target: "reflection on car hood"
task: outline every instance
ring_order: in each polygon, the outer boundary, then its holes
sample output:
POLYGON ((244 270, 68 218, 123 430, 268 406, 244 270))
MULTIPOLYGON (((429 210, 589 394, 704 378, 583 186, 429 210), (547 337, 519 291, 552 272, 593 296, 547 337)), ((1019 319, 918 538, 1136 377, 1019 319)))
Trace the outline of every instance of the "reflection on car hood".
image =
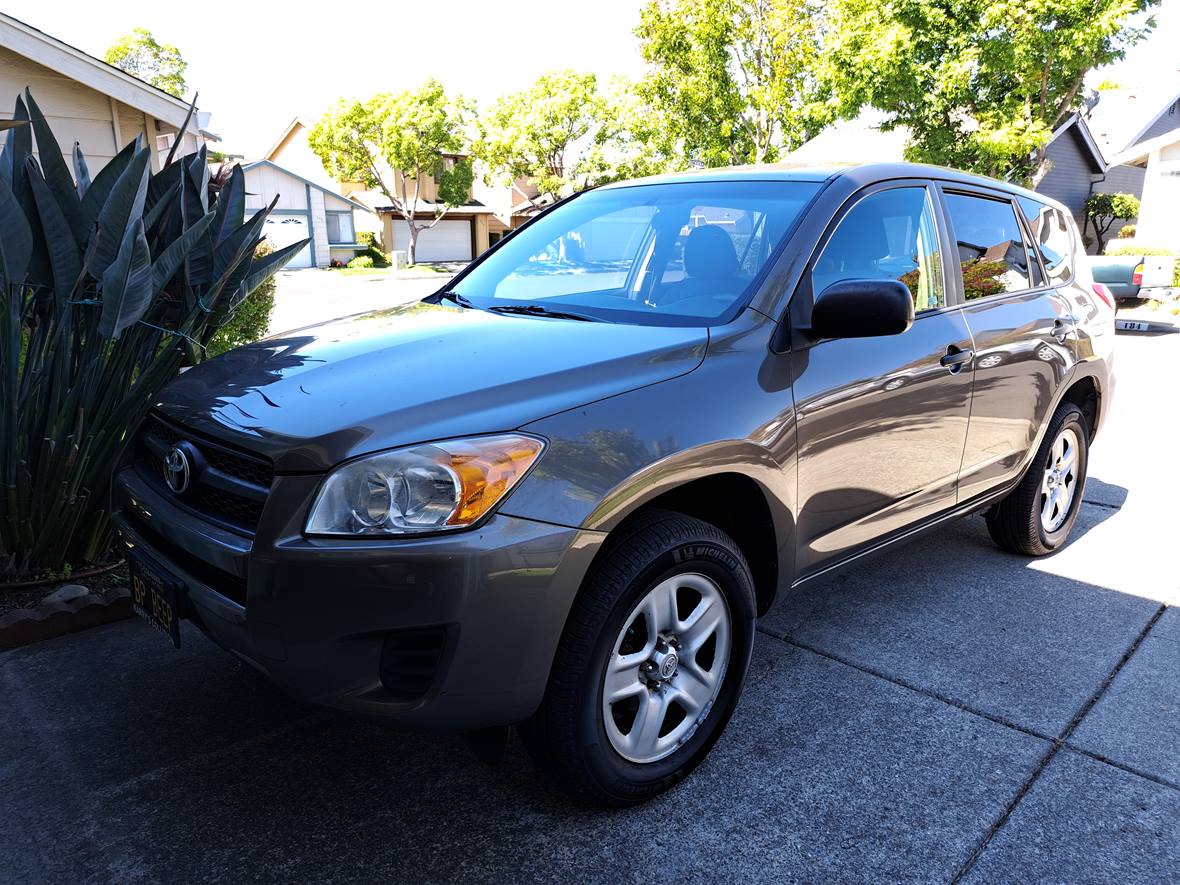
POLYGON ((299 330, 243 347, 190 369, 163 390, 156 407, 184 425, 271 457, 280 472, 319 471, 352 456, 395 446, 456 436, 512 429, 545 416, 692 371, 705 356, 707 329, 639 326, 498 315, 446 306, 416 303, 299 330))

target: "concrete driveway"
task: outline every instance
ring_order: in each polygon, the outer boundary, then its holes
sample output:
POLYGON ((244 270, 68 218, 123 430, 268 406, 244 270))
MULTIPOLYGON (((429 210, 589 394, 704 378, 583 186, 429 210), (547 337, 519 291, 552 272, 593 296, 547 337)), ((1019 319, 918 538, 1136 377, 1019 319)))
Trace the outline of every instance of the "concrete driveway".
POLYGON ((419 299, 439 290, 454 273, 417 269, 369 274, 350 274, 336 270, 318 269, 279 272, 276 276, 275 302, 269 329, 272 335, 344 316, 385 308, 419 299))
POLYGON ((458 738, 402 732, 291 703, 189 629, 178 653, 146 625, 127 622, 0 655, 0 880, 61 882, 430 881, 534 882, 880 881, 981 882, 1176 881, 1180 863, 1180 609, 1175 469, 1180 336, 1119 339, 1119 401, 1093 456, 1085 506, 1068 549, 1035 563, 994 549, 978 516, 782 602, 763 622, 745 696, 726 734, 694 777, 670 794, 639 809, 605 814, 581 810, 550 794, 517 745, 497 769, 476 762, 458 738))

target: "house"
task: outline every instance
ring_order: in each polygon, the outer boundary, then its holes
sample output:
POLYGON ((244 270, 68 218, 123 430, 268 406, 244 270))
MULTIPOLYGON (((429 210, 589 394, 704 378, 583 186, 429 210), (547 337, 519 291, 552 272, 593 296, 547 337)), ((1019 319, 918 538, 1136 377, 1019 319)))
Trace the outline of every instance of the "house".
POLYGON ((1145 175, 1139 216, 1133 241, 1138 244, 1170 249, 1180 254, 1180 125, 1141 141, 1117 155, 1117 161, 1142 170, 1145 175))
POLYGON ((345 264, 366 246, 357 241, 357 216, 371 214, 364 205, 331 189, 267 160, 245 163, 242 168, 245 177, 247 211, 255 211, 268 205, 277 197, 277 201, 266 222, 265 233, 269 243, 275 250, 305 238, 310 242, 287 263, 286 268, 326 267, 333 261, 345 264))
POLYGON ((1138 197, 1143 193, 1144 173, 1142 169, 1109 159, 1096 140, 1086 117, 1079 113, 1074 113, 1052 134, 1046 150, 1050 165, 1049 171, 1036 186, 1037 191, 1057 200, 1069 208, 1082 234, 1087 250, 1092 252, 1096 247, 1096 241, 1089 231, 1085 207, 1086 200, 1092 193, 1128 193, 1138 197))
MULTIPOLYGON (((418 235, 417 261, 466 261, 481 253, 513 227, 519 225, 527 213, 527 204, 522 204, 520 216, 514 213, 511 189, 488 187, 477 180, 464 204, 447 210, 443 219, 418 235)), ((369 213, 356 213, 357 230, 373 230, 386 251, 407 251, 409 235, 407 222, 383 192, 365 189, 359 182, 335 182, 308 143, 307 135, 314 123, 304 117, 294 117, 263 157, 309 181, 337 192, 367 209, 369 213)), ((435 178, 423 174, 407 191, 410 198, 417 192, 419 203, 415 218, 417 225, 428 225, 434 221, 439 205, 435 178)), ((466 157, 458 153, 441 157, 443 163, 453 163, 466 157)), ((396 196, 401 199, 407 195, 399 183, 396 196)))
MULTIPOLYGON (((52 128, 64 153, 70 151, 75 141, 80 144, 92 176, 138 135, 152 150, 152 168, 159 171, 190 109, 188 103, 10 16, 0 13, 0 119, 10 119, 16 97, 27 85, 52 128)), ((206 129, 209 115, 200 112, 189 125, 177 153, 191 153, 204 143, 220 140, 206 129)))

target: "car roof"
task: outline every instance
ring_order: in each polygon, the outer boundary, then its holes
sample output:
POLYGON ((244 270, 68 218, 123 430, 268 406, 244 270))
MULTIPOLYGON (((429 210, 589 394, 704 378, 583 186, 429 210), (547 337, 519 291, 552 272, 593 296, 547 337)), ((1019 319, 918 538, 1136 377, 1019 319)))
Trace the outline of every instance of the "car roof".
POLYGON ((794 181, 820 183, 843 179, 858 187, 893 179, 920 178, 979 185, 1030 198, 1044 204, 1064 209, 1056 200, 1011 183, 945 167, 911 163, 876 163, 838 166, 811 166, 786 163, 713 168, 703 168, 608 184, 603 188, 617 188, 645 184, 714 181, 794 181))

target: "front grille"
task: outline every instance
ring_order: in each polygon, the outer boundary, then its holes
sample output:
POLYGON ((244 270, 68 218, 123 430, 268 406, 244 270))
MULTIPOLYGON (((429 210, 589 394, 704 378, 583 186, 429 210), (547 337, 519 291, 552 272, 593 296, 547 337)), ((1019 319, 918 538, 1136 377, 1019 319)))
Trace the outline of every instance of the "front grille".
POLYGON ((447 641, 448 631, 446 626, 428 627, 396 631, 388 634, 383 645, 380 666, 380 677, 383 687, 398 702, 410 702, 422 698, 433 684, 447 641))
POLYGON ((274 475, 273 466, 261 457, 237 450, 186 430, 152 413, 140 428, 134 463, 141 477, 164 495, 215 523, 243 535, 252 536, 256 530, 274 475), (178 495, 165 482, 165 459, 172 448, 180 446, 193 455, 192 475, 188 489, 178 495))

